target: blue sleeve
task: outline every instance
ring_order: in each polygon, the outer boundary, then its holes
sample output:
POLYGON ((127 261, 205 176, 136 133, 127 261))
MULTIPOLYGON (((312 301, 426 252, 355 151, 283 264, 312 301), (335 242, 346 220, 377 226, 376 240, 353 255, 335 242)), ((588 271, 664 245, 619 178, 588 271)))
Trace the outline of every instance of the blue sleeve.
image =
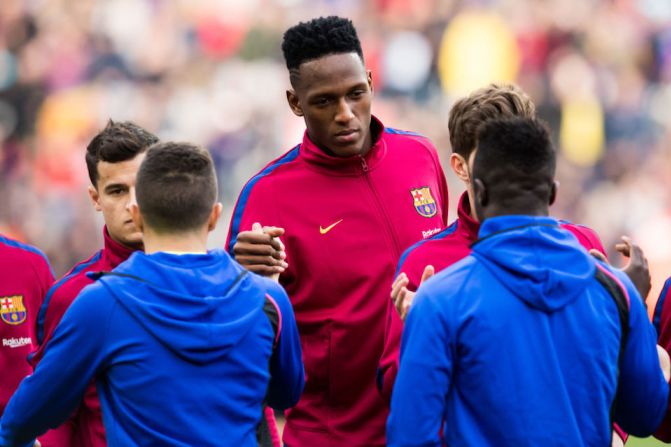
POLYGON ((305 377, 300 340, 293 310, 287 294, 279 284, 273 282, 268 294, 274 301, 278 309, 280 317, 279 334, 270 362, 270 370, 271 378, 267 395, 268 405, 273 408, 282 410, 294 406, 298 401, 303 391, 305 377))
POLYGON ((73 303, 67 311, 47 345, 45 355, 36 368, 33 374, 24 379, 8 404, 0 422, 0 446, 12 446, 26 443, 50 429, 58 426, 64 422, 80 402, 88 385, 101 364, 103 356, 105 334, 114 301, 99 288, 94 286, 86 289, 73 303))
POLYGON ((431 294, 430 283, 419 289, 408 316, 402 338, 399 370, 392 396, 390 415, 387 422, 387 441, 389 446, 440 446, 439 430, 445 410, 446 402, 445 398, 452 383, 453 363, 455 358, 455 344, 451 325, 447 318, 450 313, 438 308, 438 302, 431 294))
POLYGON ((653 433, 659 426, 667 408, 669 393, 669 386, 664 379, 659 363, 656 347, 656 334, 654 328, 648 319, 641 297, 629 279, 618 271, 613 271, 626 287, 630 298, 629 331, 623 354, 619 379, 619 383, 614 414, 614 421, 627 433, 640 437, 646 437, 653 433))

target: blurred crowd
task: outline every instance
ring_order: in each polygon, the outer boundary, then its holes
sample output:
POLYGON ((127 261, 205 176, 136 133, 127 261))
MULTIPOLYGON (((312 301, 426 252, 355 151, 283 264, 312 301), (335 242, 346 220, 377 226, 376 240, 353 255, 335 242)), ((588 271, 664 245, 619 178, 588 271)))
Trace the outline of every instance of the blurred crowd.
MULTIPOLYGON (((553 215, 593 227, 610 247, 625 233, 634 237, 646 251, 653 270, 653 298, 664 276, 671 275, 671 136, 671 2, 665 0, 79 0, 1 0, 0 15, 0 232, 37 245, 47 253, 58 275, 101 246, 101 221, 89 204, 84 153, 87 142, 109 120, 132 120, 166 139, 193 141, 209 148, 217 165, 225 215, 210 243, 223 247, 232 206, 245 180, 266 163, 298 143, 304 129, 302 120, 292 115, 284 99, 289 80, 280 53, 281 34, 289 26, 316 16, 336 14, 352 18, 363 42, 367 65, 373 72, 375 92, 374 113, 390 126, 416 131, 432 138, 446 160, 450 150, 446 118, 452 103, 466 93, 491 81, 514 82, 526 90, 537 104, 539 115, 551 125, 561 155, 559 167, 560 193, 553 215)), ((454 210, 461 187, 448 169, 452 206, 454 210)))

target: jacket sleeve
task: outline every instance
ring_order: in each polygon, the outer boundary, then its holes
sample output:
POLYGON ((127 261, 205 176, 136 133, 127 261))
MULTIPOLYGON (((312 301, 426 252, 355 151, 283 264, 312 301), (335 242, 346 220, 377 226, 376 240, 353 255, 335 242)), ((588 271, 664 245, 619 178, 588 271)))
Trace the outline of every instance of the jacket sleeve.
POLYGON ((447 312, 439 310, 436 299, 430 295, 430 290, 423 288, 418 293, 406 321, 401 348, 400 366, 391 401, 391 410, 387 425, 387 438, 389 446, 440 446, 439 431, 445 408, 445 397, 452 381, 453 364, 455 357, 454 337, 450 335, 454 332, 446 316, 447 312))
POLYGON ((302 351, 297 327, 293 311, 288 297, 283 288, 274 282, 272 290, 267 294, 277 308, 279 317, 277 341, 270 362, 270 371, 271 377, 267 397, 269 406, 276 409, 283 410, 294 406, 298 401, 303 391, 305 376, 302 358, 302 351))
POLYGON ((250 231, 253 223, 258 222, 263 226, 281 226, 277 216, 272 185, 268 184, 273 180, 260 174, 247 181, 241 192, 235 206, 231 217, 225 249, 230 255, 234 257, 233 248, 237 239, 238 234, 242 231, 250 231))
MULTIPOLYGON (((658 338, 657 343, 669 353, 671 353, 671 300, 669 299, 669 294, 671 287, 671 278, 668 278, 663 287, 654 310, 653 317, 653 322, 658 338)), ((655 433, 655 437, 667 443, 671 443, 671 400, 667 407, 666 413, 662 422, 655 433)))
POLYGON ((669 386, 664 379, 659 363, 656 347, 656 338, 654 329, 647 318, 647 314, 640 296, 627 276, 618 270, 614 271, 618 278, 625 286, 630 299, 629 330, 620 367, 618 390, 616 396, 614 412, 614 421, 626 432, 635 436, 644 437, 651 435, 660 424, 667 408, 669 393, 669 386))
POLYGON ((23 381, 11 399, 0 422, 0 446, 10 446, 28 442, 46 431, 63 423, 81 400, 87 386, 96 373, 105 356, 104 341, 114 302, 109 296, 101 296, 100 288, 89 288, 83 292, 66 313, 47 346, 46 353, 36 368, 34 373, 23 381))

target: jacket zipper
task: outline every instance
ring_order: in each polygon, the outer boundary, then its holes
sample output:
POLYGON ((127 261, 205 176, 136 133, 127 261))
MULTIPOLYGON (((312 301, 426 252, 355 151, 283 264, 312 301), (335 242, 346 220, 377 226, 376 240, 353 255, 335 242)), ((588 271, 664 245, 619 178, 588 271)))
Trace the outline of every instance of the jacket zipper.
POLYGON ((392 243, 395 257, 393 261, 395 262, 399 259, 401 252, 396 238, 393 231, 388 214, 386 213, 385 209, 369 176, 369 167, 364 157, 361 155, 361 164, 366 182, 373 195, 375 202, 384 221, 383 225, 386 227, 388 235, 392 243))

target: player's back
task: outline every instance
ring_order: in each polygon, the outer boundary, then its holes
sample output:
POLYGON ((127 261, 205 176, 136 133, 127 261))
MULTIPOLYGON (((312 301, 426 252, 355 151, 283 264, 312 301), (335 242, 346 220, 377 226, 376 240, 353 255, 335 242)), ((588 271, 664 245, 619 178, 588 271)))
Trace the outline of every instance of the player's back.
MULTIPOLYGON (((610 444, 612 410, 620 377, 624 398, 615 413, 616 421, 624 423, 623 428, 649 433, 665 406, 655 354, 654 338, 640 302, 633 302, 628 329, 631 345, 638 348, 623 351, 623 362, 619 363, 622 329, 618 307, 614 298, 598 280, 596 261, 550 218, 507 216, 486 221, 471 255, 438 274, 419 289, 405 329, 398 384, 404 390, 410 378, 428 389, 446 396, 444 405, 432 410, 444 414, 446 445, 498 446, 539 445, 594 446, 610 444), (412 369, 414 364, 432 361, 431 345, 435 340, 446 340, 445 355, 434 363, 450 371, 448 389, 443 381, 436 385, 412 369), (647 403, 642 406, 626 392, 634 377, 641 381, 638 368, 642 368, 651 387, 640 391, 640 398, 647 403)), ((392 407, 412 406, 407 393, 394 393, 392 407)), ((639 300, 633 287, 625 278, 618 279, 628 284, 627 291, 634 300, 639 300)), ((406 445, 404 435, 392 437, 391 445, 406 445)), ((424 422, 420 411, 416 420, 404 421, 410 426, 424 422)), ((424 392, 418 390, 412 397, 424 402, 424 392)))
POLYGON ((98 384, 109 446, 177 445, 256 445, 255 429, 260 419, 270 376, 268 368, 275 336, 271 322, 263 309, 266 297, 260 278, 247 274, 224 253, 181 255, 137 253, 112 273, 101 277, 97 283, 84 290, 71 309, 76 310, 70 318, 94 312, 101 332, 100 345, 98 384))

